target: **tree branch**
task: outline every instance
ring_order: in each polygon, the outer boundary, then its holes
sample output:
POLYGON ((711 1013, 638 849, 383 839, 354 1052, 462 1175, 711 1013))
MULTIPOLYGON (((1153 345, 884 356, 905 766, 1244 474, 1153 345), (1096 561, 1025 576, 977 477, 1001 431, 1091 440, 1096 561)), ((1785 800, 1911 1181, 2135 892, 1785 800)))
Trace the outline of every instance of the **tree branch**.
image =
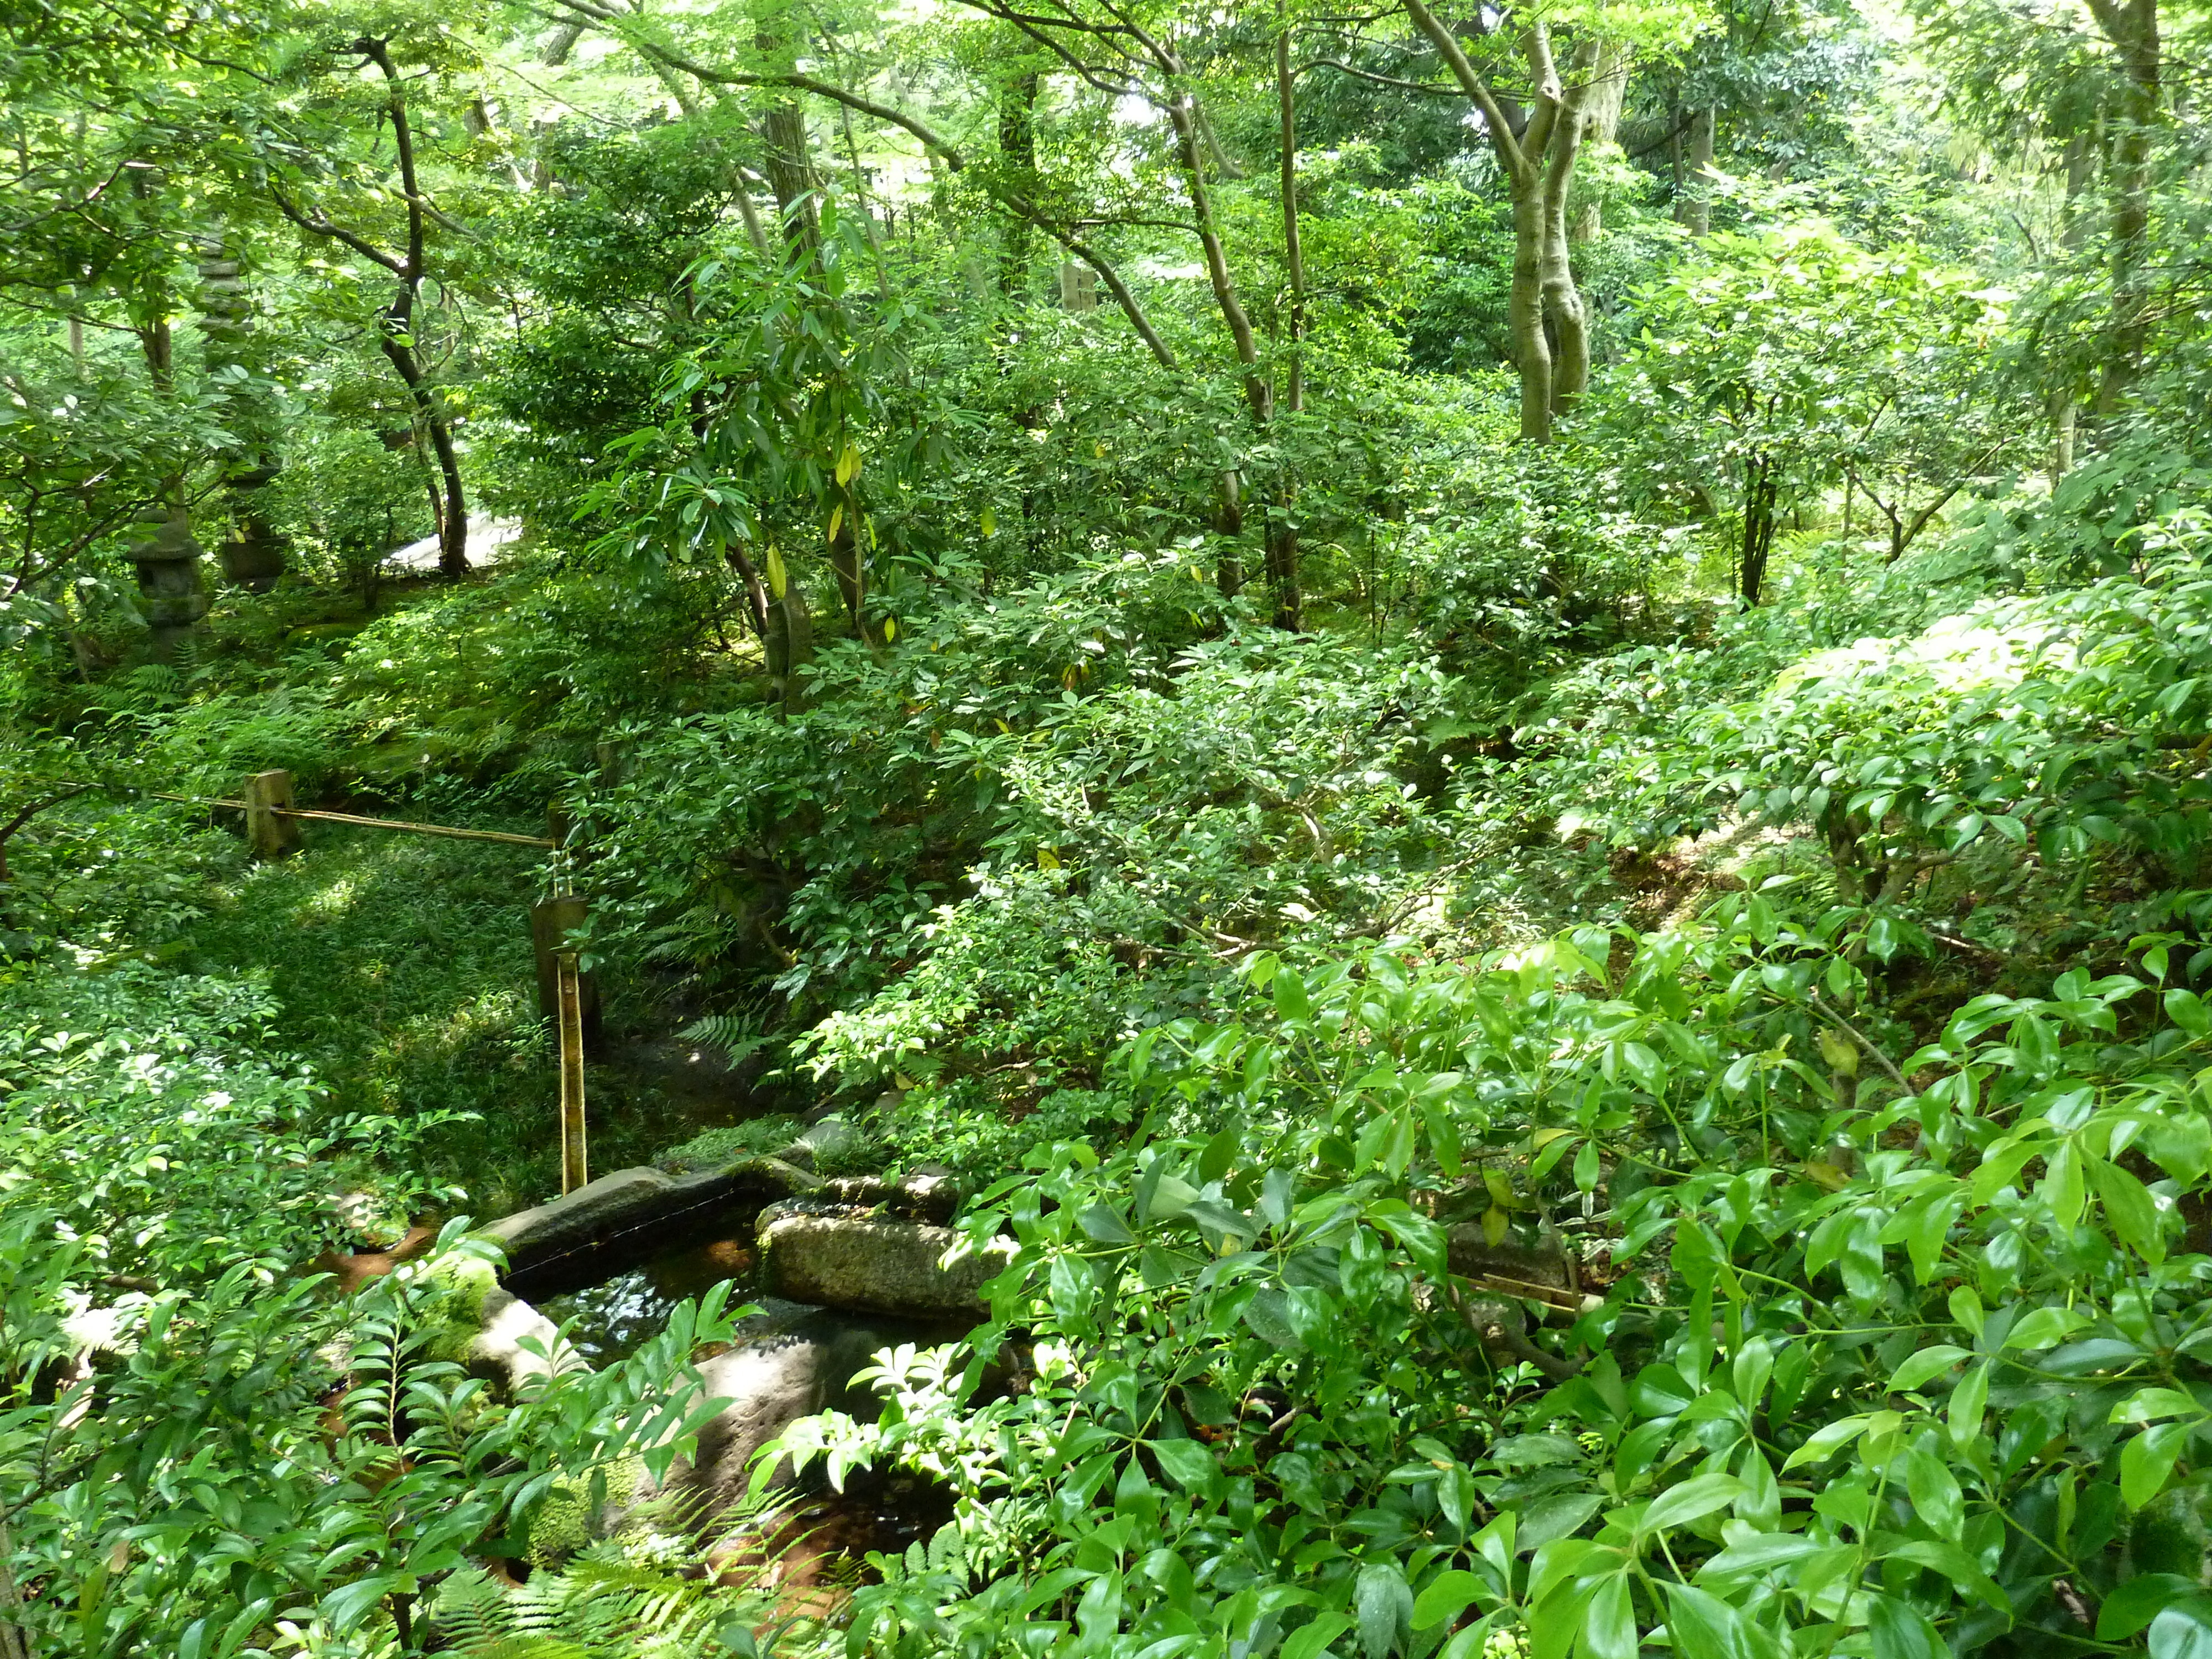
POLYGON ((1475 69, 1451 31, 1442 23, 1422 0, 1404 0, 1406 9, 1418 28, 1431 40, 1468 97, 1478 106, 1509 179, 1522 179, 1529 165, 1521 143, 1516 140, 1492 91, 1475 69))
POLYGON ((310 233, 336 240, 398 276, 404 274, 405 268, 403 261, 374 246, 354 234, 322 218, 311 218, 289 201, 272 179, 269 187, 271 197, 285 216, 310 233))

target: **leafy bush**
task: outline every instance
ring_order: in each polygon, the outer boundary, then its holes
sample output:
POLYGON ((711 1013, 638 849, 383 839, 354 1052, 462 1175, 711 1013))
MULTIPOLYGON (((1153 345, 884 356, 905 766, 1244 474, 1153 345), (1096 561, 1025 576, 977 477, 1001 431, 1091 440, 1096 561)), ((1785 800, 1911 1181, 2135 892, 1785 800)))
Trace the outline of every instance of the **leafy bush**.
POLYGON ((1858 902, 1893 895, 1911 877, 1951 863, 1973 848, 2033 847, 2045 869, 2082 868, 2099 853, 2153 860, 2168 884, 2195 882, 2211 816, 2199 749, 2208 660, 2206 527, 2198 514, 2185 513, 2144 533, 2146 571, 2051 595, 1990 600, 1906 640, 1872 640, 1808 658, 1779 675, 1762 698, 1705 710, 1667 747, 1624 760, 1621 824, 1646 813, 1644 835, 1698 824, 1719 801, 1766 822, 1808 826, 1820 836, 1844 895, 1858 902))
POLYGON ((832 1471, 888 1460, 950 1480, 962 1498, 957 1526, 860 1595, 855 1637, 879 1653, 1030 1652, 1029 1643, 1219 1639, 1313 1655, 1341 1637, 1370 1656, 1474 1655, 1508 1636, 1545 1655, 1631 1656, 1661 1626, 1702 1654, 1873 1643, 1875 1652, 2029 1651, 2089 1634, 2124 1641, 2156 1616, 2194 1640, 2212 1633, 2199 1506, 2212 1445, 2201 1313, 2212 1267, 2188 1221, 2212 1176, 2212 1119, 2193 1084, 2212 1018, 2151 947, 2138 975, 2066 975, 2046 997, 1976 999, 1917 1049, 1875 1002, 1845 917, 1798 916, 1752 894, 1692 930, 1640 939, 1563 940, 1477 969, 1375 954, 1300 974, 1261 957, 1238 1021, 1161 1027, 1126 1052, 1126 1080, 1152 1103, 1145 1130, 1125 1149, 1061 1144, 984 1196, 975 1236, 1010 1224, 1022 1243, 972 1351, 1031 1332, 1035 1377, 985 1404, 959 1350, 887 1358, 879 1425, 824 1418, 795 1437, 832 1471), (1555 1288, 1527 1282, 1554 1238, 1555 1288))
POLYGON ((619 1458, 635 1453, 662 1470, 699 1423, 693 1346, 731 1334, 720 1292, 684 1309, 647 1350, 603 1374, 564 1376, 505 1408, 438 1352, 469 1292, 489 1283, 494 1253, 450 1223, 434 1256, 335 1303, 301 1265, 345 1232, 332 1197, 377 1157, 385 1206, 405 1215, 422 1194, 404 1182, 410 1139, 431 1124, 328 1118, 313 1111, 308 1079, 260 1046, 272 1009, 262 988, 124 965, 102 974, 10 970, 11 1021, 0 1054, 0 1474, 10 1496, 5 1564, 24 1602, 6 1611, 42 1649, 88 1655, 266 1653, 282 1643, 343 1659, 404 1649, 423 1586, 528 1521, 557 1477, 586 1488, 619 1458))

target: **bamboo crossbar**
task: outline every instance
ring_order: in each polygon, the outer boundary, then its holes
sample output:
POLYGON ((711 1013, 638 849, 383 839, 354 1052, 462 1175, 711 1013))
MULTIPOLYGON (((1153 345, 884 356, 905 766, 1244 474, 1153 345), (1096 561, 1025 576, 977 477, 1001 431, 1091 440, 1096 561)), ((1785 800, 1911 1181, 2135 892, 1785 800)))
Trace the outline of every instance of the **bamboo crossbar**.
MULTIPOLYGON (((275 809, 272 815, 285 818, 325 822, 353 826, 390 830, 451 838, 482 841, 551 849, 557 844, 549 838, 385 819, 324 811, 285 808, 275 809)), ((234 810, 247 811, 247 803, 242 800, 193 797, 159 791, 143 791, 153 798, 186 804, 234 810)))

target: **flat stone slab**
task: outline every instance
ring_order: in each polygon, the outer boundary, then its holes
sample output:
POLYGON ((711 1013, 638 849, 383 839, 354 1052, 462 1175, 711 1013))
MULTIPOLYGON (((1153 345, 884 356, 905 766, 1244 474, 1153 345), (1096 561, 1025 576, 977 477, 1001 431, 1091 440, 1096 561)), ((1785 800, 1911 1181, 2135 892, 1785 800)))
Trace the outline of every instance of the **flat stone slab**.
POLYGON ((1012 1240, 998 1240, 948 1266, 942 1260, 963 1236, 949 1228, 890 1217, 790 1208, 763 1215, 759 1235, 766 1288, 793 1301, 854 1311, 932 1320, 975 1319, 988 1310, 981 1288, 1006 1267, 1015 1248, 1012 1240))
POLYGON ((805 1171, 774 1158, 749 1158, 716 1170, 678 1177, 648 1166, 617 1170, 551 1202, 501 1218, 479 1230, 503 1245, 509 1259, 505 1279, 519 1294, 541 1297, 595 1283, 675 1249, 743 1230, 769 1205, 817 1189, 820 1182, 805 1171))

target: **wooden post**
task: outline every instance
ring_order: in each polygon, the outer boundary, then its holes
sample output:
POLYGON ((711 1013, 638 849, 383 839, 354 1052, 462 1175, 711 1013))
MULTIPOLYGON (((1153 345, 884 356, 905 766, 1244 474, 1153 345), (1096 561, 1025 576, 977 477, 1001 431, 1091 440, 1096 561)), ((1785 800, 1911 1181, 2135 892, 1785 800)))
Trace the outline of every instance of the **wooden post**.
POLYGON ((277 815, 293 806, 292 781, 288 771, 272 770, 252 775, 246 781, 242 793, 246 810, 246 836, 251 855, 258 860, 271 860, 285 857, 298 850, 301 842, 297 820, 277 815))
POLYGON ((556 952, 556 966, 559 1008, 561 1146, 563 1194, 572 1192, 588 1183, 586 1139, 583 1033, 578 955, 571 950, 556 952))
MULTIPOLYGON (((588 902, 579 896, 562 896, 532 906, 531 922, 536 967, 539 1013, 545 1018, 557 1020, 561 1012, 558 957, 564 954, 562 942, 567 933, 583 927, 588 915, 588 902)), ((595 974, 580 970, 577 973, 579 1010, 583 1041, 588 1052, 598 1051, 602 1030, 600 1002, 595 974)))

